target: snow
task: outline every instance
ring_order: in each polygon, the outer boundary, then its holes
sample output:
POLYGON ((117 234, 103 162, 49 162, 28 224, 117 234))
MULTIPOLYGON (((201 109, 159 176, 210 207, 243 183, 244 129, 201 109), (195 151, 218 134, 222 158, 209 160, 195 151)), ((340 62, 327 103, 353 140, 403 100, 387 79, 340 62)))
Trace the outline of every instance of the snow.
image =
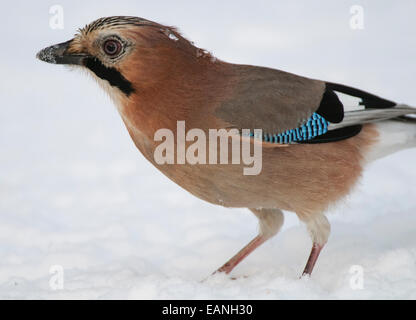
MULTIPOLYGON (((231 28, 228 15, 219 15, 212 29, 204 29, 201 19, 222 10, 204 6, 204 17, 195 18, 199 11, 190 4, 188 12, 180 13, 166 3, 164 13, 149 4, 133 2, 103 6, 85 3, 84 14, 74 16, 78 5, 63 1, 67 24, 62 31, 50 30, 47 22, 49 3, 30 8, 31 17, 22 15, 19 4, 10 5, 0 23, 15 26, 11 34, 4 35, 3 42, 18 49, 14 55, 7 50, 0 51, 0 94, 2 101, 0 114, 0 298, 49 299, 121 299, 340 299, 416 299, 416 204, 415 200, 416 172, 416 149, 403 151, 370 165, 356 190, 329 215, 332 230, 328 245, 324 249, 311 278, 299 278, 307 258, 311 244, 305 228, 292 213, 285 213, 285 224, 281 232, 242 262, 230 276, 210 274, 256 235, 257 221, 247 209, 228 209, 202 202, 181 189, 152 167, 136 150, 110 100, 91 79, 78 72, 71 72, 61 66, 49 65, 35 60, 35 53, 43 47, 69 39, 77 28, 95 18, 120 12, 117 6, 130 13, 178 26, 202 47, 213 49, 221 59, 264 65, 363 87, 393 99, 416 105, 416 94, 413 89, 415 36, 404 31, 404 24, 412 11, 413 1, 397 9, 380 7, 376 12, 378 19, 368 21, 365 31, 355 38, 348 29, 343 29, 318 9, 312 18, 288 5, 282 13, 270 9, 238 5, 231 28), (234 41, 235 30, 244 31, 250 25, 285 33, 290 41, 289 45, 258 42, 255 47, 248 48, 247 39, 234 41), (336 65, 331 59, 318 58, 323 44, 331 35, 326 25, 318 21, 333 24, 339 38, 331 43, 338 49, 336 65), (297 44, 299 18, 292 22, 283 19, 294 14, 301 15, 314 26, 301 31, 312 41, 297 44), (54 290, 52 268, 63 267, 63 290, 54 290), (357 289, 353 284, 355 270, 363 270, 363 289, 357 289), (383 49, 372 57, 378 37, 384 36, 383 49), (380 29, 391 13, 393 21, 388 30, 380 29), (391 51, 389 47, 398 47, 405 42, 409 50, 391 51), (348 47, 359 47, 361 56, 356 56, 348 47), (280 19, 268 15, 272 10, 280 19)), ((340 14, 337 21, 349 16, 347 7, 340 14)))
POLYGON ((171 32, 168 36, 171 40, 178 41, 179 39, 177 36, 172 33, 171 32))

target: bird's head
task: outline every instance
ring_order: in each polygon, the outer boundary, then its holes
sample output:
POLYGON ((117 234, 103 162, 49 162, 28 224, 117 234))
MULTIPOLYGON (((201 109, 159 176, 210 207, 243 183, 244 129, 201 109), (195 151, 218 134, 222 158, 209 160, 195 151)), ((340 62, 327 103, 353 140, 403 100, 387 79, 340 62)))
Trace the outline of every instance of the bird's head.
POLYGON ((192 66, 192 61, 198 58, 199 49, 195 47, 178 33, 175 28, 166 26, 137 17, 114 16, 99 19, 80 29, 72 40, 48 47, 40 51, 36 56, 41 60, 49 63, 79 66, 91 73, 112 97, 125 99, 147 87, 155 87, 168 80, 181 69, 179 64, 186 60, 187 67, 192 66))

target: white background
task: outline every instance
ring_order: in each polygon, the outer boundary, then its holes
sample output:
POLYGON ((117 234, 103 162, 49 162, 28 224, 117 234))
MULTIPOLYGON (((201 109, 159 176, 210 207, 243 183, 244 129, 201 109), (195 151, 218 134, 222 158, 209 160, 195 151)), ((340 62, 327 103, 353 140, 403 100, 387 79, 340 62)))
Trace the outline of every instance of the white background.
POLYGON ((85 75, 35 60, 35 54, 40 48, 70 39, 77 29, 99 17, 115 15, 135 15, 179 28, 186 37, 225 61, 277 68, 315 78, 348 84, 400 102, 416 105, 416 42, 415 1, 271 1, 9 1, 1 4, 0 88, 0 298, 262 298, 266 299, 285 298, 416 298, 416 150, 403 151, 378 162, 368 168, 358 187, 345 203, 331 211, 332 235, 318 262, 312 278, 298 280, 312 243, 293 213, 286 213, 286 223, 281 233, 244 261, 233 273, 237 280, 220 275, 201 282, 256 234, 256 219, 245 209, 225 209, 198 200, 167 179, 147 162, 135 148, 109 98, 85 75), (56 4, 64 7, 64 30, 52 30, 49 26, 49 7, 56 4), (350 29, 350 6, 359 4, 364 7, 364 30, 350 29), (351 265, 361 265, 364 271, 364 290, 354 290, 349 286, 351 265), (54 290, 49 287, 52 265, 61 265, 64 270, 64 290, 54 290))

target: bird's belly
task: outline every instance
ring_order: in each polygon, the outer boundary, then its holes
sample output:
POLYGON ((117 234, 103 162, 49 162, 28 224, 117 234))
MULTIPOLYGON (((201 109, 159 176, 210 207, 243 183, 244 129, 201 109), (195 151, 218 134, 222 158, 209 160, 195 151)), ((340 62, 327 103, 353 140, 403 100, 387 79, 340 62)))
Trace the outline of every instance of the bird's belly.
POLYGON ((366 125, 358 135, 349 139, 332 143, 316 144, 300 144, 282 148, 262 148, 262 169, 258 175, 244 175, 244 164, 168 164, 158 165, 152 158, 152 151, 145 155, 160 171, 180 186, 199 198, 208 202, 228 207, 269 208, 278 208, 299 213, 322 212, 329 206, 348 194, 360 177, 364 162, 363 153, 374 141, 374 128, 370 125, 366 125))
POLYGON ((276 208, 298 212, 319 212, 324 210, 331 204, 347 194, 358 179, 361 173, 361 157, 350 143, 340 142, 339 143, 315 145, 296 145, 285 148, 263 149, 262 171, 257 175, 243 175, 244 166, 231 164, 221 165, 157 165, 158 169, 179 185, 197 197, 211 203, 228 207, 269 208, 276 208))

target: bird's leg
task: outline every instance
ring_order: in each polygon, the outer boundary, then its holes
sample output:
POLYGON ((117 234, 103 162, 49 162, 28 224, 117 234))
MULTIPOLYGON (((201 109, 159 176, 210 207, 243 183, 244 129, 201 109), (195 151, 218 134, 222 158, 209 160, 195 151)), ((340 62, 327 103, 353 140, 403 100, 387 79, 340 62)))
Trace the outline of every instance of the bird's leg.
POLYGON ((215 272, 224 272, 228 274, 246 257, 257 248, 262 244, 275 235, 280 229, 283 224, 284 218, 282 211, 278 209, 250 209, 257 217, 259 220, 259 234, 234 256, 215 272))
POLYGON ((314 242, 306 265, 304 270, 302 274, 302 276, 307 275, 311 275, 313 269, 315 264, 324 245, 320 245, 314 242))
POLYGON ((313 245, 307 262, 304 270, 302 276, 306 275, 310 276, 321 251, 328 239, 330 232, 330 225, 325 215, 321 214, 315 216, 311 218, 309 217, 307 218, 303 215, 298 214, 299 218, 306 223, 307 227, 313 242, 313 245))
POLYGON ((260 235, 258 235, 251 241, 242 249, 214 273, 220 272, 224 272, 228 274, 246 257, 257 248, 267 240, 266 238, 260 235))

